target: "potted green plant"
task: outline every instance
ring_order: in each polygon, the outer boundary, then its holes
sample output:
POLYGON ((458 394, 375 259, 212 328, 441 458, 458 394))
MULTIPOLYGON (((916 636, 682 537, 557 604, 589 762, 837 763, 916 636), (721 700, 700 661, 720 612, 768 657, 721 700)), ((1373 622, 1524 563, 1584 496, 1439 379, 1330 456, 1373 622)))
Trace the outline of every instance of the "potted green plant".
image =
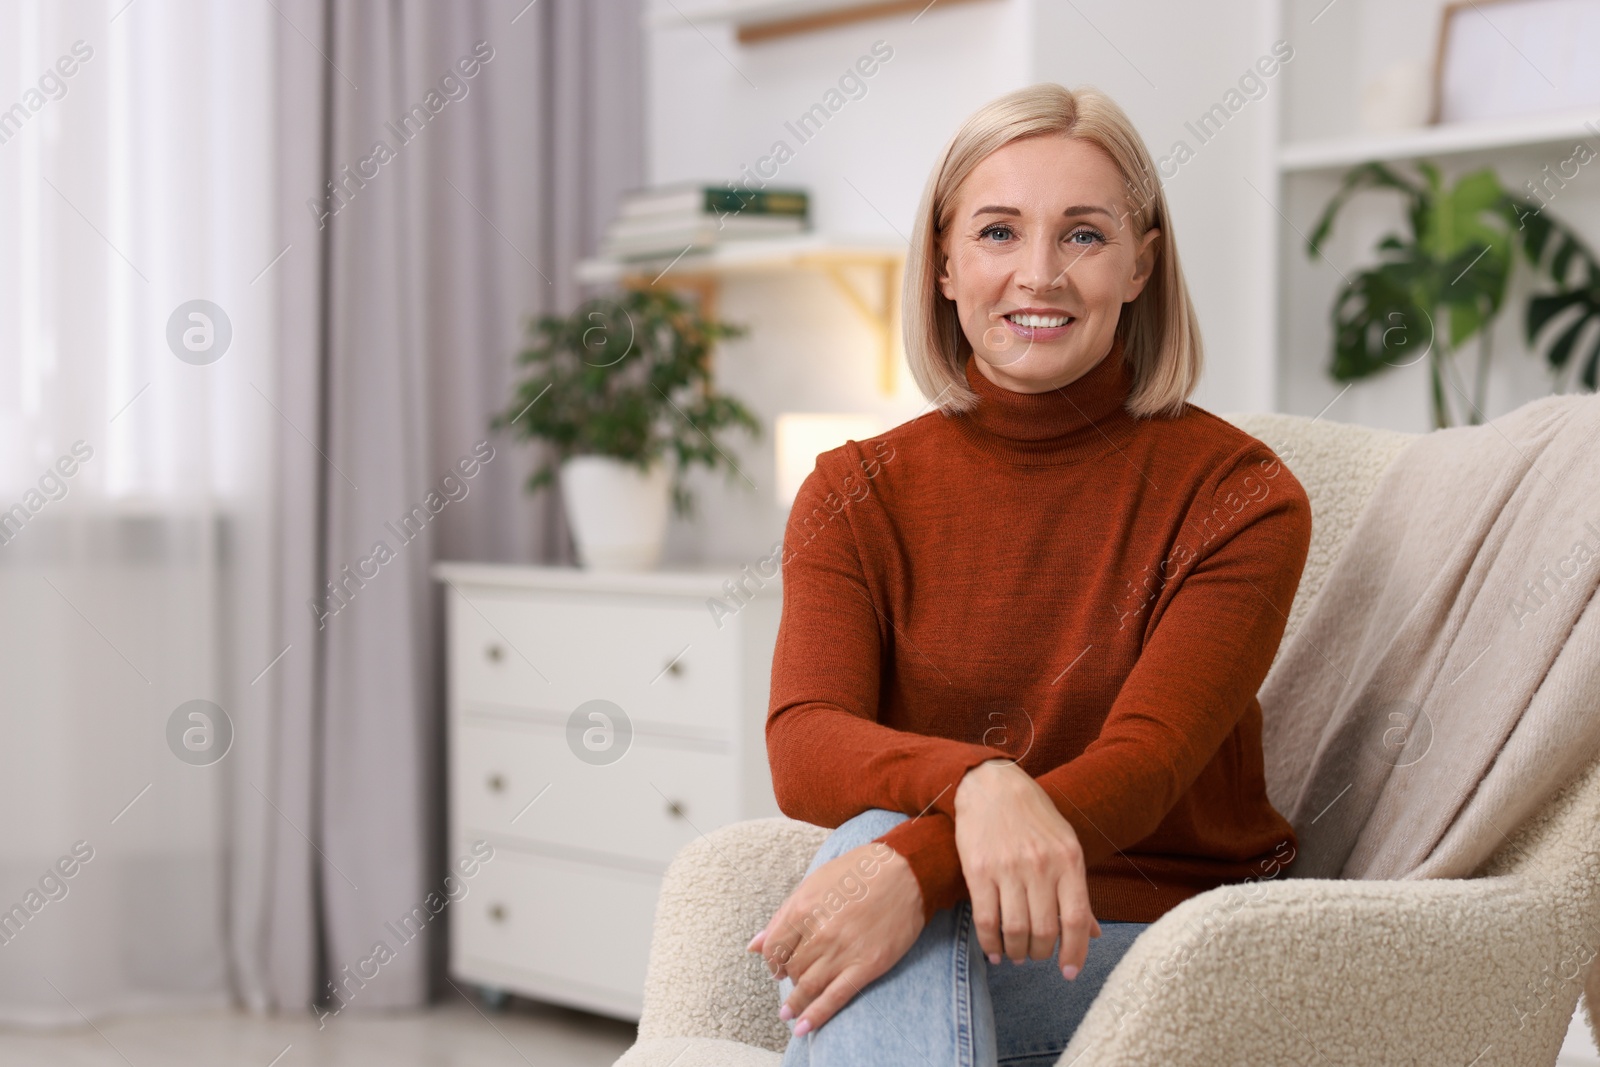
POLYGON ((709 357, 716 340, 743 335, 744 327, 711 320, 669 291, 633 288, 615 296, 590 299, 570 315, 544 315, 529 325, 530 344, 517 358, 527 371, 514 386, 512 404, 492 421, 493 428, 509 428, 520 438, 545 441, 551 455, 530 477, 526 487, 533 492, 558 480, 580 562, 591 569, 649 569, 659 560, 670 509, 687 515, 694 504, 682 476, 693 465, 738 472, 718 438, 734 427, 759 436, 760 424, 742 402, 713 390, 709 357))
MULTIPOLYGON (((1330 375, 1337 381, 1351 381, 1426 358, 1429 362, 1430 401, 1435 429, 1454 424, 1446 383, 1467 403, 1469 424, 1483 421, 1492 325, 1502 309, 1519 247, 1530 267, 1556 284, 1558 290, 1530 297, 1525 320, 1528 345, 1560 322, 1565 327, 1546 354, 1557 377, 1571 359, 1578 336, 1589 317, 1600 317, 1600 266, 1583 242, 1535 202, 1508 194, 1492 170, 1483 169, 1464 175, 1447 189, 1436 166, 1426 161, 1415 164, 1420 181, 1379 162, 1367 163, 1349 170, 1307 239, 1307 255, 1319 255, 1340 209, 1355 193, 1367 189, 1393 190, 1404 198, 1410 234, 1387 234, 1379 243, 1380 263, 1349 278, 1332 307, 1334 338, 1330 375), (1478 354, 1471 394, 1461 385, 1454 355, 1476 336, 1478 354), (1578 289, 1569 288, 1568 278, 1577 272, 1581 279, 1578 289)), ((1593 390, 1600 357, 1599 338, 1590 351, 1581 379, 1593 390)))

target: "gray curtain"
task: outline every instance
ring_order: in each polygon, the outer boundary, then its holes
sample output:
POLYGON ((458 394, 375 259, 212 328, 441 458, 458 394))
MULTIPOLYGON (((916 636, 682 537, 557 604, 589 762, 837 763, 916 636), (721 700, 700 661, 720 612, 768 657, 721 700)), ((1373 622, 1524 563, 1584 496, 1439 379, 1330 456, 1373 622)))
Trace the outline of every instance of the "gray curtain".
POLYGON ((410 1005, 426 999, 437 976, 448 909, 416 941, 400 942, 392 929, 437 889, 452 858, 444 853, 442 611, 445 596, 426 573, 436 558, 552 563, 570 558, 562 519, 549 495, 529 498, 521 487, 536 457, 486 426, 506 401, 527 316, 570 308, 581 295, 571 268, 593 249, 621 191, 644 181, 638 0, 463 2, 278 0, 277 41, 280 242, 278 407, 297 432, 283 434, 278 466, 279 646, 291 649, 272 674, 276 712, 259 766, 260 797, 240 791, 230 930, 237 982, 252 1006, 300 1008, 336 987, 347 1010, 410 1005), (369 973, 378 941, 392 950, 375 977, 352 984, 351 972, 369 973), (475 476, 446 478, 464 457, 480 463, 475 476))

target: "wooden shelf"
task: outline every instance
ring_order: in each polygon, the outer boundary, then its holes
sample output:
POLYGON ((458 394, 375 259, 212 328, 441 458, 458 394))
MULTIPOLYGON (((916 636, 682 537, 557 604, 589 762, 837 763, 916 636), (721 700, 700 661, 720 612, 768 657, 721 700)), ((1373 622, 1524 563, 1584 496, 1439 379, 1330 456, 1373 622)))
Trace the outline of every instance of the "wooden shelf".
POLYGON ((804 269, 821 271, 873 331, 878 344, 880 364, 880 387, 886 396, 894 393, 900 280, 906 249, 899 241, 843 240, 818 234, 804 234, 791 237, 732 241, 706 250, 642 260, 594 258, 581 261, 575 270, 578 281, 588 284, 612 284, 640 288, 663 283, 696 291, 707 315, 713 314, 721 280, 728 275, 804 269), (855 268, 865 268, 873 280, 863 288, 855 268))
POLYGON ((838 13, 859 5, 858 0, 677 0, 676 4, 655 4, 644 16, 645 25, 656 27, 682 25, 686 19, 693 24, 739 23, 744 22, 754 23, 838 13))
POLYGON ((878 264, 903 261, 905 249, 902 242, 842 239, 809 233, 786 237, 730 241, 703 251, 693 251, 679 257, 671 254, 653 258, 624 260, 602 257, 586 259, 578 264, 576 274, 579 281, 590 284, 614 282, 647 274, 653 278, 665 272, 675 276, 789 269, 820 264, 878 264))
MULTIPOLYGON (((644 16, 646 27, 732 23, 739 44, 748 45, 784 37, 825 30, 862 21, 902 15, 915 15, 934 5, 924 0, 679 0, 658 7, 644 16)), ((945 7, 966 0, 945 0, 945 7)))
POLYGON ((1559 144, 1569 147, 1579 141, 1600 142, 1600 126, 1594 125, 1588 111, 1429 126, 1411 131, 1343 137, 1282 144, 1278 154, 1278 166, 1282 173, 1310 172, 1341 169, 1371 161, 1400 161, 1559 144))

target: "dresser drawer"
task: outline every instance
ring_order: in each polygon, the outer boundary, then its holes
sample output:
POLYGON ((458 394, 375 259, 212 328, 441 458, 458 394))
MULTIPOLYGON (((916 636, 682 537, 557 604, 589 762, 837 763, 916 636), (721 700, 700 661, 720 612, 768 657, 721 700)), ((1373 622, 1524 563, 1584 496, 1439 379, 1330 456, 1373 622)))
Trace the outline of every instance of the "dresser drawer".
POLYGON ((704 833, 738 819, 735 761, 728 755, 662 747, 635 739, 621 760, 603 766, 580 761, 568 747, 564 732, 557 728, 497 726, 459 719, 453 734, 451 794, 455 799, 455 820, 468 836, 517 837, 591 854, 605 854, 664 868, 678 850, 704 833))
POLYGON ((641 1003, 660 877, 556 859, 523 855, 498 847, 492 860, 482 866, 468 896, 452 908, 454 971, 465 975, 505 967, 530 977, 533 985, 596 999, 595 994, 609 994, 633 1003, 641 1003))
POLYGON ((457 699, 569 713, 585 702, 598 698, 614 702, 635 722, 683 726, 695 731, 731 732, 738 710, 739 631, 730 625, 717 630, 704 604, 687 598, 566 597, 541 593, 508 593, 466 587, 451 598, 454 623, 451 634, 452 689, 457 699))

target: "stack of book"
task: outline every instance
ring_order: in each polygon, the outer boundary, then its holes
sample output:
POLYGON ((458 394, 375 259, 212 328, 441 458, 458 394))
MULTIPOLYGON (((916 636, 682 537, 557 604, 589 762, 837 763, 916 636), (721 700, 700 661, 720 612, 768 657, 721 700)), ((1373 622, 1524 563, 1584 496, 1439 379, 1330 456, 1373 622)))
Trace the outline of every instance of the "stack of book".
POLYGON ((730 241, 787 236, 805 232, 808 228, 809 196, 801 189, 746 189, 725 185, 685 184, 627 193, 617 217, 609 226, 601 246, 601 255, 617 259, 644 259, 676 256, 684 252, 705 250, 730 241))

